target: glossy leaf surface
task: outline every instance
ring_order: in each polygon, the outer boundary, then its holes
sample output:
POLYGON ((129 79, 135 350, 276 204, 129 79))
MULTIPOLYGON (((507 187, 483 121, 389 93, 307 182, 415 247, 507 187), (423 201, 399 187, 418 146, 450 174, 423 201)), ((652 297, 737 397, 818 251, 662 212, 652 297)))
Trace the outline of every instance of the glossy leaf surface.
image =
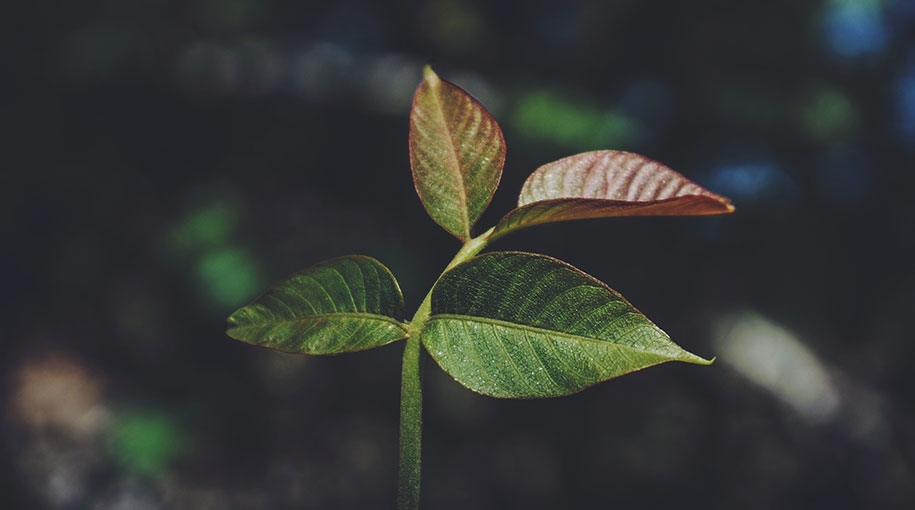
POLYGON ((728 199, 704 189, 668 167, 637 154, 618 151, 592 151, 572 156, 541 166, 525 182, 520 195, 517 208, 505 216, 496 227, 495 237, 516 229, 543 223, 579 219, 625 216, 650 216, 707 215, 729 213, 735 210, 728 199))
POLYGON ((231 337, 244 342, 294 353, 317 354, 332 354, 369 349, 407 337, 404 322, 404 303, 398 284, 388 269, 375 259, 363 256, 345 256, 317 264, 269 288, 251 303, 234 312, 229 318, 227 334, 231 337))
POLYGON ((500 179, 505 157, 505 145, 503 135, 496 121, 482 105, 462 89, 438 77, 430 68, 426 66, 424 79, 415 93, 410 118, 409 146, 411 166, 416 189, 425 208, 434 221, 463 241, 471 238, 471 229, 489 203, 500 179))
POLYGON ((704 364, 709 362, 684 350, 617 293, 596 279, 565 263, 545 256, 518 252, 496 252, 483 255, 457 266, 442 277, 433 290, 431 315, 422 332, 422 341, 438 364, 458 382, 479 393, 497 397, 533 398, 559 396, 573 393, 600 382, 657 364, 673 360, 704 364))

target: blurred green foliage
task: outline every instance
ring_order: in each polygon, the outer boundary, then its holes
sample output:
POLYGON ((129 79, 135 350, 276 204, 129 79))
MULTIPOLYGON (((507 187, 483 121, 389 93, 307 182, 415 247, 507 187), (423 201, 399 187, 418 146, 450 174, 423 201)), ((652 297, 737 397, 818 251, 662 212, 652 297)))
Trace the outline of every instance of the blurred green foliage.
POLYGON ((547 142, 568 150, 581 151, 612 147, 618 149, 631 148, 639 143, 644 134, 643 130, 638 123, 619 112, 602 108, 594 104, 574 100, 567 96, 551 90, 534 90, 520 94, 511 121, 511 126, 519 135, 532 142, 547 142))
POLYGON ((808 96, 800 108, 799 119, 803 132, 812 138, 820 142, 828 142, 846 139, 852 135, 857 122, 855 107, 851 99, 839 89, 831 87, 820 87, 808 96))
POLYGON ((224 312, 238 306, 254 296, 257 291, 266 283, 260 261, 243 242, 239 231, 243 209, 237 197, 230 193, 223 193, 193 208, 178 220, 166 233, 163 239, 164 252, 178 265, 191 267, 184 272, 193 282, 202 303, 214 312, 224 312))
POLYGON ((124 469, 133 474, 145 476, 157 476, 166 473, 173 463, 189 452, 193 444, 191 437, 181 426, 175 417, 161 410, 153 409, 139 409, 125 412, 116 417, 110 435, 110 451, 124 469))

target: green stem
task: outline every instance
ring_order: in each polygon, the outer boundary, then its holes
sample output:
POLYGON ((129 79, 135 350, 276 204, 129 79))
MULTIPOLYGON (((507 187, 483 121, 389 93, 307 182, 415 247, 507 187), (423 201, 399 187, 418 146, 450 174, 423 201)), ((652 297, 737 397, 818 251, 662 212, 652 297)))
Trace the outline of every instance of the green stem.
POLYGON ((414 335, 407 338, 403 359, 402 372, 400 430, 400 460, 398 478, 397 510, 414 510, 419 508, 421 453, 422 402, 422 355, 419 335, 414 335))
MULTIPOLYGON (((421 465, 422 393, 422 366, 421 331, 431 312, 431 302, 432 290, 430 289, 408 326, 409 336, 405 342, 402 369, 400 428, 400 450, 398 480, 397 510, 415 510, 419 509, 421 465)), ((485 248, 494 229, 490 229, 478 237, 468 240, 442 272, 443 274, 458 264, 470 259, 485 248)))

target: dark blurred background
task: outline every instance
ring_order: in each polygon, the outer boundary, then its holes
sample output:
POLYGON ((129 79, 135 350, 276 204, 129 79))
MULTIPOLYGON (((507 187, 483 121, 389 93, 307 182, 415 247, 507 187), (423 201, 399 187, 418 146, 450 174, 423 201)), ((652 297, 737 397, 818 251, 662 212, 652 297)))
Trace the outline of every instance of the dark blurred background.
POLYGON ((194 509, 393 508, 395 489, 401 343, 362 353, 320 358, 285 355, 237 343, 224 335, 224 317, 271 282, 325 258, 351 253, 371 254, 392 268, 413 308, 459 246, 425 215, 411 183, 406 140, 410 102, 424 63, 476 95, 501 123, 509 149, 501 187, 480 225, 486 228, 511 208, 525 176, 543 163, 589 149, 626 149, 655 158, 736 202, 732 217, 598 220, 533 228, 500 240, 492 248, 543 252, 566 260, 619 290, 688 350, 719 359, 712 367, 671 364, 619 378, 565 399, 505 402, 472 394, 427 362, 423 490, 425 508, 915 508, 915 348, 910 323, 915 312, 915 207, 910 192, 915 159, 915 3, 910 0, 788 0, 412 2, 224 0, 32 2, 7 13, 0 175, 0 359, 4 413, 0 425, 0 507, 12 509, 194 509))

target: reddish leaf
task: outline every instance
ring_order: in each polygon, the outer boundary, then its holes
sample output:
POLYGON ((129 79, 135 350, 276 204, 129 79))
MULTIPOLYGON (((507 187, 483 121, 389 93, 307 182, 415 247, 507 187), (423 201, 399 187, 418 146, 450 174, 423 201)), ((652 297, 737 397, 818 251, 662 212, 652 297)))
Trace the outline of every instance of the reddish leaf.
POLYGON ((464 242, 471 237, 471 229, 489 203, 500 179, 505 158, 505 145, 502 133, 494 118, 482 105, 462 89, 440 78, 427 65, 424 80, 416 91, 411 112, 409 141, 411 166, 416 189, 426 210, 435 222, 464 242))
POLYGON ((518 207, 503 217, 495 229, 493 239, 511 231, 537 224, 577 219, 598 218, 622 216, 666 216, 723 214, 733 212, 734 208, 728 199, 707 190, 667 167, 640 155, 619 151, 592 151, 569 157, 541 166, 525 182, 519 198, 518 207))

